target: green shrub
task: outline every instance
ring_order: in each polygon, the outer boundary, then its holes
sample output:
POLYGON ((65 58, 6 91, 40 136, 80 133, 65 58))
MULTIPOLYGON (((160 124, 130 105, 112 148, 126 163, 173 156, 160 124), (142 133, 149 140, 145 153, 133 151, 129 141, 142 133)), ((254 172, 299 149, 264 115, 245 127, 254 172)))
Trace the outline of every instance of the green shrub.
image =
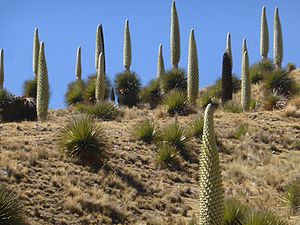
POLYGON ((13 101, 14 99, 14 95, 9 91, 5 89, 0 89, 0 106, 4 106, 4 105, 13 101))
POLYGON ((87 116, 80 116, 82 117, 75 118, 70 122, 60 131, 59 138, 59 145, 61 149, 68 157, 73 158, 84 164, 86 164, 98 167, 101 162, 103 161, 104 153, 107 147, 107 138, 102 128, 94 122, 92 118, 87 116))
POLYGON ((29 79, 25 81, 23 87, 23 94, 25 97, 34 98, 36 99, 37 93, 37 80, 35 79, 29 79))
POLYGON ((161 82, 163 91, 164 93, 165 94, 175 89, 182 92, 186 94, 187 92, 187 79, 185 73, 186 72, 182 69, 173 69, 165 72, 162 76, 161 82))
POLYGON ((270 92, 275 92, 279 94, 280 95, 288 96, 292 96, 298 93, 299 91, 299 86, 295 80, 285 71, 281 70, 277 69, 279 70, 275 70, 266 77, 264 83, 264 87, 265 91, 270 92))
POLYGON ((208 104, 212 104, 214 108, 217 108, 219 105, 219 100, 216 96, 215 98, 215 93, 208 90, 208 91, 205 92, 200 95, 200 97, 197 102, 197 105, 204 110, 208 104))
POLYGON ((238 103, 234 101, 229 101, 225 103, 223 107, 224 111, 234 113, 239 113, 243 112, 243 110, 239 103, 238 103))
POLYGON ((115 81, 115 90, 118 97, 118 100, 119 104, 124 105, 131 107, 137 105, 138 101, 139 94, 141 86, 140 80, 135 72, 125 71, 124 72, 117 74, 115 81))
POLYGON ((86 106, 86 107, 84 110, 86 113, 99 119, 106 121, 114 120, 118 116, 119 112, 117 108, 113 103, 107 102, 98 102, 93 105, 86 106))
POLYGON ((283 95, 277 94, 276 91, 272 91, 274 92, 266 93, 265 94, 263 98, 262 109, 265 110, 271 111, 272 110, 279 110, 284 108, 287 104, 288 99, 283 95))
MULTIPOLYGON (((96 101, 95 96, 96 78, 97 75, 95 74, 90 74, 87 79, 86 86, 84 93, 84 100, 87 102, 93 103, 96 101)), ((106 85, 104 98, 105 100, 109 98, 110 97, 110 93, 111 83, 107 75, 104 77, 106 77, 105 81, 106 85)))
POLYGON ((233 131, 232 136, 234 139, 241 139, 241 137, 245 135, 248 131, 249 125, 246 123, 242 123, 244 124, 241 124, 233 131))
POLYGON ((248 208, 242 204, 242 203, 235 199, 227 199, 225 200, 224 209, 224 224, 227 225, 241 225, 248 211, 248 208))
POLYGON ((151 109, 152 109, 158 106, 162 101, 163 96, 162 93, 160 83, 158 80, 152 80, 149 85, 142 89, 142 90, 140 93, 140 98, 141 102, 148 103, 150 104, 151 109))
POLYGON ((172 91, 166 95, 163 101, 164 105, 167 107, 167 111, 170 116, 174 116, 175 114, 182 115, 187 115, 189 112, 190 111, 186 95, 179 91, 175 90, 172 91))
POLYGON ((286 66, 286 71, 290 73, 292 71, 296 69, 298 67, 296 65, 292 63, 288 63, 286 66))
POLYGON ((155 127, 154 123, 147 119, 148 120, 146 120, 139 124, 137 126, 135 129, 135 135, 138 140, 141 140, 146 143, 151 143, 155 140, 157 132, 155 128, 155 127))
POLYGON ((0 224, 3 225, 25 225, 26 223, 24 219, 24 212, 23 207, 20 200, 19 200, 17 195, 13 192, 4 186, 0 184, 0 224))
POLYGON ((159 164, 167 167, 171 167, 177 164, 178 159, 178 155, 177 151, 175 147, 167 143, 164 142, 160 144, 159 147, 156 160, 159 164))
POLYGON ((188 143, 190 139, 185 129, 181 127, 178 123, 174 122, 160 131, 158 138, 159 141, 168 143, 176 148, 181 155, 185 158, 189 156, 188 147, 188 143))
POLYGON ((79 79, 75 81, 68 84, 67 90, 65 94, 65 101, 68 105, 72 105, 83 102, 84 101, 84 97, 83 94, 85 90, 85 83, 81 80, 79 79))
POLYGON ((288 223, 283 219, 273 212, 264 210, 256 210, 249 213, 245 216, 245 218, 241 224, 244 225, 288 225, 288 223))
POLYGON ((268 59, 263 59, 258 62, 259 63, 254 64, 250 67, 250 71, 251 83, 254 84, 260 83, 260 82, 264 80, 264 78, 274 71, 275 67, 275 66, 272 60, 268 59))
POLYGON ((285 190, 281 197, 282 201, 281 200, 282 206, 286 207, 288 211, 288 215, 293 216, 294 216, 299 212, 300 208, 300 185, 299 181, 294 181, 292 182, 286 186, 285 190))
POLYGON ((202 116, 200 116, 193 120, 190 126, 190 129, 191 135, 195 137, 195 138, 199 138, 201 141, 203 132, 204 121, 202 116))

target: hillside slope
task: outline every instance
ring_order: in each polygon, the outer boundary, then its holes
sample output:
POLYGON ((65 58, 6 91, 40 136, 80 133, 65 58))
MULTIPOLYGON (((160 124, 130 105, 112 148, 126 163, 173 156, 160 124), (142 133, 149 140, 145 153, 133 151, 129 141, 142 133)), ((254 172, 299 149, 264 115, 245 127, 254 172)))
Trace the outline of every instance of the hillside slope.
MULTIPOLYGON (((45 123, 29 122, 0 124, 0 181, 7 184, 19 193, 24 203, 27 215, 32 224, 183 224, 179 221, 189 221, 193 214, 197 215, 198 189, 197 181, 198 172, 197 156, 200 150, 200 142, 193 138, 190 144, 190 150, 194 155, 194 159, 189 162, 181 161, 181 169, 173 170, 158 167, 155 161, 156 155, 156 145, 146 145, 139 141, 135 141, 131 132, 139 120, 147 118, 153 119, 161 128, 174 121, 174 118, 164 116, 160 111, 140 110, 135 108, 125 110, 124 116, 117 121, 107 122, 99 122, 105 129, 111 147, 107 153, 107 160, 104 166, 98 171, 94 171, 89 168, 78 165, 66 158, 57 148, 58 133, 61 128, 75 113, 69 110, 51 111, 49 120, 45 123)), ((300 165, 300 153, 295 145, 300 138, 300 118, 286 117, 284 113, 279 111, 269 112, 256 112, 237 114, 216 111, 215 116, 215 126, 219 144, 220 156, 222 165, 226 197, 234 197, 255 207, 272 209, 285 216, 285 210, 279 207, 279 196, 285 185, 292 180, 299 177, 300 165), (239 140, 232 138, 232 133, 241 122, 249 124, 248 132, 239 140)), ((185 117, 177 117, 178 122, 186 128, 196 114, 185 117)), ((300 216, 291 218, 291 223, 300 220, 300 216)))

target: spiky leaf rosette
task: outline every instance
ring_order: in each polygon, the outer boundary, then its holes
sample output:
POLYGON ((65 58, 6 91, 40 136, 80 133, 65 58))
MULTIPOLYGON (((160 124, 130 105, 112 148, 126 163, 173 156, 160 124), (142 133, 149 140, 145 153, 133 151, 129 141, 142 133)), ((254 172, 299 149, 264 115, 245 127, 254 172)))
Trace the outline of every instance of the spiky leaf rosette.
POLYGON ((104 40, 103 29, 102 24, 101 24, 97 26, 96 38, 95 55, 95 66, 97 71, 99 63, 98 62, 100 53, 103 53, 104 63, 104 72, 106 71, 105 68, 105 57, 104 40))
POLYGON ((222 71, 222 104, 223 104, 227 101, 232 99, 232 94, 233 90, 232 85, 232 74, 231 67, 230 56, 227 51, 223 54, 222 71))
POLYGON ((248 53, 246 50, 243 55, 242 64, 242 73, 241 92, 241 104, 244 111, 248 111, 250 106, 251 94, 251 83, 249 65, 249 60, 248 53))
POLYGON ((162 44, 160 44, 159 49, 158 57, 157 70, 157 79, 160 79, 165 72, 164 59, 163 60, 162 44))
POLYGON ((261 22, 260 40, 260 52, 263 59, 267 59, 269 50, 269 34, 267 20, 266 13, 266 9, 265 5, 262 9, 261 22))
POLYGON ((4 52, 2 48, 0 51, 0 90, 4 89, 3 88, 4 80, 4 52))
POLYGON ((172 2, 171 19, 171 33, 170 40, 171 58, 171 64, 174 66, 172 67, 178 69, 178 65, 180 60, 180 32, 178 16, 176 8, 175 1, 172 2))
POLYGON ((17 195, 13 192, 2 185, 0 185, 0 224, 3 225, 25 225, 26 223, 24 219, 24 212, 23 207, 17 195))
POLYGON ((131 62, 132 58, 131 45, 131 40, 129 26, 129 20, 127 19, 125 23, 124 36, 123 56, 123 62, 124 66, 127 71, 130 71, 131 62))
POLYGON ((230 57, 231 69, 233 68, 233 60, 232 55, 231 40, 231 33, 228 33, 227 35, 226 50, 230 57))
POLYGON ((81 80, 82 72, 81 56, 81 48, 80 45, 77 49, 77 53, 76 66, 76 72, 75 70, 76 74, 76 78, 79 80, 81 80))
POLYGON ((200 212, 199 217, 199 225, 219 225, 223 224, 224 214, 224 191, 222 183, 222 178, 218 152, 215 138, 214 129, 213 112, 213 108, 210 103, 205 109, 204 120, 204 126, 202 140, 202 150, 200 154, 199 161, 199 196, 200 200, 199 209, 200 212))
POLYGON ((141 84, 140 79, 139 79, 137 74, 133 72, 125 71, 122 73, 120 73, 116 75, 115 84, 115 90, 118 97, 118 101, 120 105, 126 105, 130 107, 137 105, 139 93, 140 92, 141 84))
POLYGON ((37 87, 37 115, 39 120, 45 120, 47 116, 49 101, 49 91, 48 74, 46 61, 44 49, 44 42, 41 42, 40 46, 39 57, 38 66, 37 87))
POLYGON ((188 60, 188 67, 187 86, 188 100, 192 105, 196 105, 196 100, 198 96, 199 88, 199 78, 198 61, 197 48, 194 33, 194 29, 192 29, 190 33, 189 47, 188 60))
POLYGON ((39 52, 40 45, 38 33, 38 28, 35 28, 33 44, 33 72, 35 76, 36 79, 37 77, 38 68, 39 52))
POLYGON ((99 58, 99 62, 98 60, 99 65, 98 66, 96 82, 95 93, 95 97, 97 101, 97 102, 102 101, 104 100, 106 87, 105 86, 105 79, 104 66, 104 62, 103 53, 100 53, 99 58))
POLYGON ((282 31, 280 19, 279 14, 278 8, 277 6, 275 10, 274 21, 274 43, 273 47, 274 61, 275 65, 277 68, 281 68, 281 64, 283 59, 283 44, 282 31))

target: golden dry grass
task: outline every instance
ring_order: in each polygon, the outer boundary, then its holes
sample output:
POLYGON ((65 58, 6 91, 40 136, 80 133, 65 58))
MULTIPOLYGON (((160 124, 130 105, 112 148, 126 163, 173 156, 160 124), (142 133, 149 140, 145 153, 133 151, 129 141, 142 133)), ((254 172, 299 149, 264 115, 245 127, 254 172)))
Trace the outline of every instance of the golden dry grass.
MULTIPOLYGON (((198 171, 197 156, 200 151, 200 142, 193 138, 189 147, 194 156, 190 163, 181 159, 179 171, 159 168, 155 161, 157 149, 154 144, 148 145, 134 139, 131 132, 138 122, 147 118, 153 120, 161 128, 176 120, 184 127, 188 127, 195 115, 184 117, 171 118, 166 115, 163 109, 152 110, 132 108, 134 109, 122 109, 124 115, 115 121, 105 122, 100 122, 108 134, 111 149, 108 153, 106 164, 98 171, 79 165, 68 159, 59 151, 56 143, 58 131, 75 113, 70 110, 51 111, 49 120, 42 123, 33 122, 11 123, 0 124, 0 178, 1 182, 8 184, 20 194, 26 210, 28 218, 35 224, 152 224, 183 224, 191 219, 193 215, 198 213, 198 188, 197 181, 198 171)), ((272 209, 285 216, 285 210, 280 207, 278 200, 284 186, 292 180, 299 177, 300 165, 300 153, 293 145, 300 137, 300 117, 286 116, 285 112, 253 112, 237 114, 227 113, 220 110, 215 113, 215 127, 218 141, 223 172, 225 192, 227 197, 234 197, 254 207, 272 209), (248 132, 238 140, 231 138, 231 133, 242 123, 249 124, 248 132)), ((300 216, 290 218, 291 223, 300 220, 300 216)))

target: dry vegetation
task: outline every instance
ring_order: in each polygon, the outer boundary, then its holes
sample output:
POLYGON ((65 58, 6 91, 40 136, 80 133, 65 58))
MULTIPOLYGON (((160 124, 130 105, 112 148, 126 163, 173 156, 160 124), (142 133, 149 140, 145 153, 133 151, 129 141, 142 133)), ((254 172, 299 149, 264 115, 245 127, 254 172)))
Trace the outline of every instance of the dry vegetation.
MULTIPOLYGON (((96 171, 77 164, 67 158, 59 151, 56 143, 58 139, 57 135, 62 126, 76 114, 70 110, 51 111, 49 121, 42 123, 33 122, 11 123, 0 124, 0 176, 1 182, 5 183, 18 192, 25 206, 27 217, 32 224, 183 224, 191 219, 193 214, 197 215, 198 209, 198 188, 197 179, 198 171, 197 156, 200 150, 200 142, 194 138, 190 143, 190 150, 194 158, 189 161, 180 160, 180 168, 176 170, 161 168, 155 161, 157 149, 154 144, 148 145, 134 139, 131 132, 138 122, 146 118, 153 120, 160 127, 164 127, 176 119, 167 116, 162 109, 151 110, 134 108, 123 110, 123 115, 115 121, 101 122, 109 137, 110 148, 107 152, 108 156, 102 168, 96 171)), ((215 126, 220 150, 226 196, 236 198, 255 207, 273 209, 284 216, 287 211, 281 207, 279 197, 285 185, 294 179, 299 178, 300 164, 300 155, 298 143, 300 136, 299 118, 288 110, 268 112, 253 112, 237 114, 217 111, 215 115, 215 126), (239 124, 248 124, 246 133, 237 139, 232 136, 239 124)), ((196 114, 188 116, 177 117, 178 122, 185 127, 192 122, 196 114)), ((299 220, 300 216, 290 217, 291 223, 299 220)))

